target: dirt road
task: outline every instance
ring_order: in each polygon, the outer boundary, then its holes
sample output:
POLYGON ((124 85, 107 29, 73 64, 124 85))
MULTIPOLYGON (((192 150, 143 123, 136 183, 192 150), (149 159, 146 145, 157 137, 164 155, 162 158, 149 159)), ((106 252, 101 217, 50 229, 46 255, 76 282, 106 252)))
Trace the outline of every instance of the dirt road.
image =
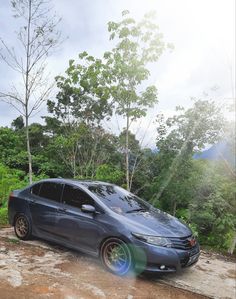
POLYGON ((123 278, 112 275, 103 269, 98 260, 77 252, 36 240, 26 242, 18 241, 14 236, 12 228, 0 229, 0 299, 17 298, 17 299, 26 298, 61 298, 66 299, 109 298, 124 298, 128 299, 141 298, 167 298, 183 299, 204 298, 208 297, 217 298, 234 298, 235 286, 235 265, 231 262, 226 262, 216 258, 210 259, 204 254, 199 264, 192 268, 185 271, 181 274, 158 277, 154 275, 146 275, 136 278, 135 277, 123 278), (217 268, 224 267, 222 271, 217 268))

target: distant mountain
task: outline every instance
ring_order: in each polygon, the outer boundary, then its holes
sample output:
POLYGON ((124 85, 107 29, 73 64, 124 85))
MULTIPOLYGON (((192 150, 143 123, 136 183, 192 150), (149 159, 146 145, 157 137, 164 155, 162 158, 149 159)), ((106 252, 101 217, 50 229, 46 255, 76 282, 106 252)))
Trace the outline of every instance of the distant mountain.
POLYGON ((235 155, 235 151, 233 150, 231 145, 226 141, 222 141, 215 144, 213 145, 208 149, 199 153, 194 154, 193 158, 196 159, 218 160, 227 160, 228 163, 234 167, 235 167, 235 162, 236 158, 235 155))

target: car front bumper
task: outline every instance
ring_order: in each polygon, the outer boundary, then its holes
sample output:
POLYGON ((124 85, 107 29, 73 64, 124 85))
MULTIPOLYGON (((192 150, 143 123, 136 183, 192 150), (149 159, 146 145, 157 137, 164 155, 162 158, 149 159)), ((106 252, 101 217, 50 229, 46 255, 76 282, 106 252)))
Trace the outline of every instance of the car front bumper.
POLYGON ((200 254, 200 250, 198 242, 193 248, 187 250, 171 248, 162 247, 153 245, 137 240, 135 240, 135 246, 136 250, 135 254, 136 268, 139 271, 162 272, 161 273, 175 272, 180 270, 183 268, 194 265, 198 261, 200 254))

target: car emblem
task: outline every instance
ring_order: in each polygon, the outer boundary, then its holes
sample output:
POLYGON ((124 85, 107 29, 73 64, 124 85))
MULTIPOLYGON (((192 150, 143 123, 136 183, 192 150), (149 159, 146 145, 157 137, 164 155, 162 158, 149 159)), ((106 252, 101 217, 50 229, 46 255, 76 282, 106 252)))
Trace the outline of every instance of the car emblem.
POLYGON ((196 245, 196 241, 194 237, 190 238, 188 240, 191 247, 194 247, 196 245))

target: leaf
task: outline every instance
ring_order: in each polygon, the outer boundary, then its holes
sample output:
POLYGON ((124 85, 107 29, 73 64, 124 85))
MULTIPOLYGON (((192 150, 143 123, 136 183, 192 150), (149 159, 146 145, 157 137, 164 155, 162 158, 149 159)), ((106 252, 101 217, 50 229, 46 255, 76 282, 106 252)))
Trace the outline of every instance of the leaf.
POLYGON ((125 16, 129 14, 130 13, 129 10, 125 10, 123 11, 122 12, 122 16, 125 16))

